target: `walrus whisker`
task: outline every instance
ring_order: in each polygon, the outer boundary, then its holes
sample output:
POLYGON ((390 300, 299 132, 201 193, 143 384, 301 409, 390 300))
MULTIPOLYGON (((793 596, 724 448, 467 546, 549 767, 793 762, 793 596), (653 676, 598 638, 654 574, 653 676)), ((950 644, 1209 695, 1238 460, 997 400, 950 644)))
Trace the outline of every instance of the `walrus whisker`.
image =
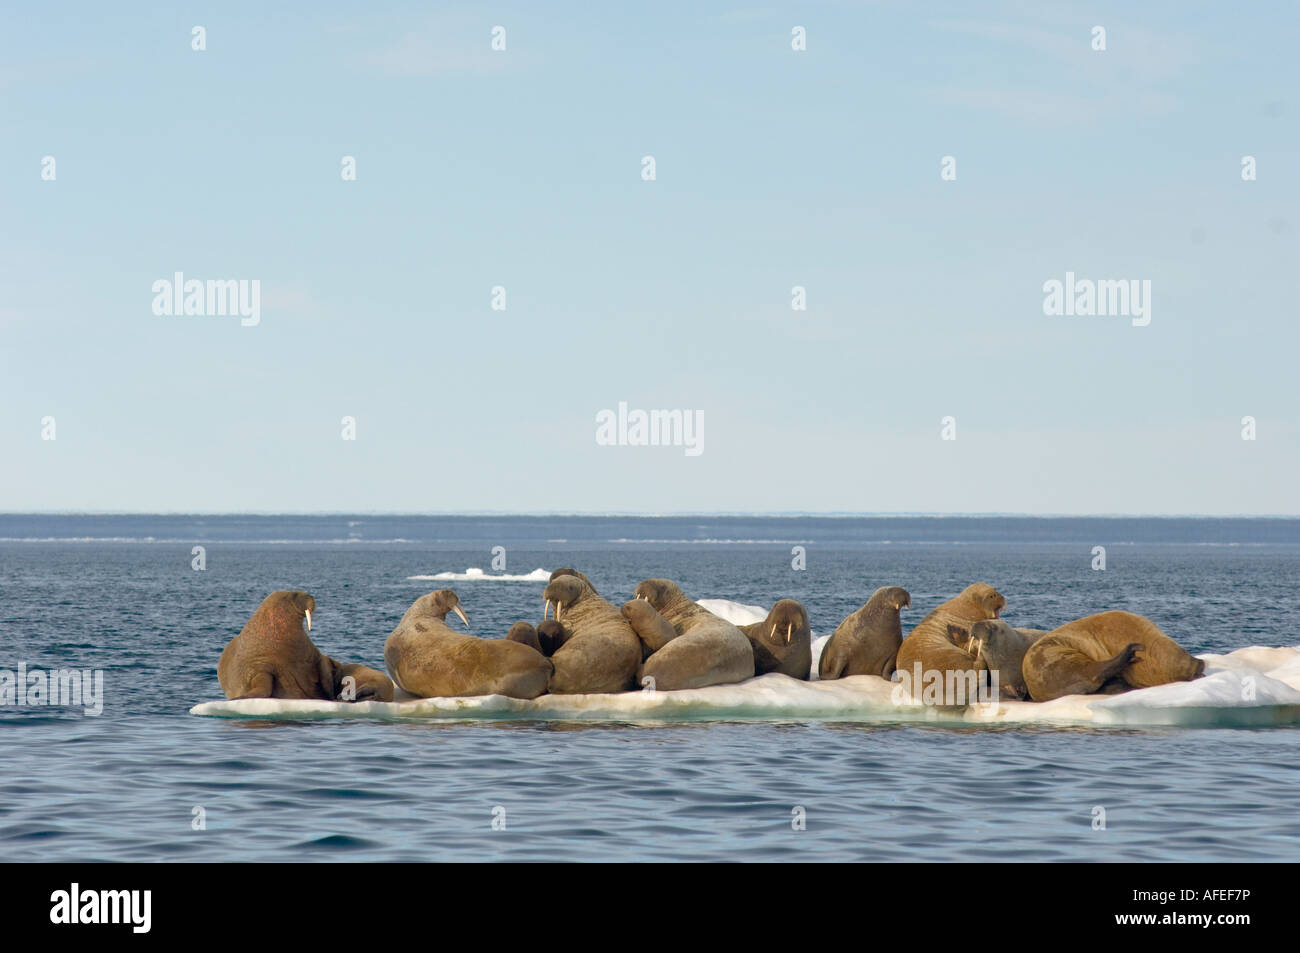
POLYGON ((308 610, 304 610, 305 613, 306 629, 309 633, 311 630, 311 612, 308 608, 308 610))

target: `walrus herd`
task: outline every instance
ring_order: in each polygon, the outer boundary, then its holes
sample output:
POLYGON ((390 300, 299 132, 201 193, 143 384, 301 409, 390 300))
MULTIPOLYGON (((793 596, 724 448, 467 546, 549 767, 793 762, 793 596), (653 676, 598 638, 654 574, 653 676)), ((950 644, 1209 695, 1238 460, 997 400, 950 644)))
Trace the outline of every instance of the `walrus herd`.
MULTIPOLYGON (((308 635, 316 601, 304 591, 277 591, 268 596, 220 656, 217 675, 226 697, 393 701, 398 689, 417 698, 497 694, 530 700, 544 694, 605 693, 648 689, 668 691, 734 683, 773 672, 808 681, 812 668, 812 636, 806 607, 789 598, 778 601, 763 621, 738 627, 700 606, 670 580, 654 578, 639 583, 631 600, 619 607, 603 598, 582 572, 564 567, 549 575, 541 623, 517 622, 503 639, 486 639, 453 631, 445 619, 453 611, 468 628, 469 622, 453 589, 439 590, 417 598, 387 639, 382 650, 389 676, 363 665, 339 663, 320 652, 308 635)), ((900 612, 912 604, 908 591, 897 586, 882 587, 836 627, 819 656, 818 677, 823 680, 860 676, 902 681, 914 700, 941 705, 968 704, 977 685, 1004 698, 1041 702, 1071 694, 1107 694, 1198 678, 1205 666, 1143 616, 1112 610, 1069 622, 1053 630, 1014 628, 999 617, 1007 599, 990 585, 977 582, 932 610, 903 638, 900 612)))

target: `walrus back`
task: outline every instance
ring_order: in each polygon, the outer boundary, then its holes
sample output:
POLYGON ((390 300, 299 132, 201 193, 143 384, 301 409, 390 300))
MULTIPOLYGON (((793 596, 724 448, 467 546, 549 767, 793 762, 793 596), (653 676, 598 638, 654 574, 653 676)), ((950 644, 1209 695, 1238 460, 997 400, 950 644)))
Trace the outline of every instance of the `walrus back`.
POLYGON ((738 627, 681 595, 658 611, 680 633, 678 637, 649 656, 639 669, 638 678, 652 678, 657 690, 678 690, 739 682, 753 677, 756 671, 754 649, 748 636, 738 627))
MULTIPOLYGON (((914 684, 919 667, 923 681, 929 672, 939 672, 946 687, 949 674, 966 680, 963 684, 969 684, 969 676, 979 679, 987 669, 986 665, 955 645, 948 637, 947 631, 950 624, 955 624, 967 629, 975 623, 986 618, 986 614, 973 608, 959 597, 942 604, 925 617, 902 642, 897 653, 896 665, 914 698, 921 698, 924 683, 914 684)), ((969 703, 975 700, 948 697, 945 690, 943 704, 969 703)))
POLYGON ((898 663, 898 656, 903 640, 897 610, 891 612, 869 602, 845 618, 834 631, 824 648, 819 663, 819 678, 830 679, 859 675, 873 675, 887 679, 891 677, 898 663))
POLYGON ((1139 651, 1137 660, 1128 666, 1122 676, 1125 682, 1136 688, 1148 687, 1196 678, 1204 672, 1204 661, 1194 657, 1148 618, 1121 610, 1111 610, 1073 621, 1052 631, 1051 635, 1067 637, 1083 652, 1095 661, 1110 658, 1132 643, 1140 643, 1145 647, 1139 651))
POLYGON ((653 678, 653 687, 659 690, 680 690, 739 682, 753 677, 755 673, 753 648, 748 638, 734 625, 718 619, 721 626, 713 626, 706 620, 699 620, 687 631, 650 656, 641 667, 640 676, 653 678))
POLYGON ((455 697, 500 694, 518 698, 532 698, 544 693, 551 675, 551 662, 527 645, 503 639, 483 639, 454 632, 440 620, 428 618, 412 622, 406 620, 386 639, 384 651, 385 664, 393 681, 407 693, 423 697, 455 697))
POLYGON ((571 610, 565 612, 563 623, 572 634, 551 657, 553 672, 550 677, 548 691, 558 694, 612 693, 630 690, 636 686, 637 669, 643 657, 643 642, 618 607, 591 592, 574 604, 571 610))
POLYGON ((262 697, 286 699, 333 699, 332 683, 322 671, 322 655, 306 635, 287 643, 262 640, 247 627, 224 648, 218 663, 218 679, 227 698, 262 697))

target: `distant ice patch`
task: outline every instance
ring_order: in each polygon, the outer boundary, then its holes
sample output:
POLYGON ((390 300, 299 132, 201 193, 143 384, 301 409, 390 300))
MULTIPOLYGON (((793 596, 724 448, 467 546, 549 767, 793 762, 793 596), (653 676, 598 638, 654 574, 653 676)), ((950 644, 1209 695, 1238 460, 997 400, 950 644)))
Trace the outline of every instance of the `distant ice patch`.
POLYGON ((481 568, 469 567, 463 573, 449 572, 442 572, 431 575, 414 575, 405 577, 409 580, 434 581, 499 581, 522 582, 549 582, 550 572, 542 568, 538 568, 529 573, 520 575, 502 574, 487 574, 481 568))
POLYGON ((734 625, 740 626, 762 621, 767 617, 768 609, 755 605, 745 604, 723 599, 698 599, 697 604, 734 625))

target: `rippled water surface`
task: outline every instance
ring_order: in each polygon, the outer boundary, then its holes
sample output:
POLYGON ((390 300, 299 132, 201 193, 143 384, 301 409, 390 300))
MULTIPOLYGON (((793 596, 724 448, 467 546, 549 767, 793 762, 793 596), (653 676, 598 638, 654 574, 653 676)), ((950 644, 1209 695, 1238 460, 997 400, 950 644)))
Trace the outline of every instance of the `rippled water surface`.
POLYGON ((445 724, 338 721, 294 723, 206 719, 186 714, 194 703, 221 697, 215 661, 263 596, 275 588, 306 588, 318 599, 312 637, 330 655, 382 667, 382 641, 416 595, 444 584, 457 588, 478 635, 501 635, 516 619, 540 617, 541 582, 412 582, 407 576, 490 566, 492 546, 506 546, 509 573, 576 564, 616 601, 651 574, 675 578, 693 595, 765 604, 787 596, 806 603, 816 632, 825 633, 880 585, 903 584, 914 597, 906 626, 973 580, 992 582, 1008 596, 1007 619, 1043 628, 1107 607, 1142 612, 1195 652, 1300 642, 1300 525, 1293 521, 1213 520, 418 518, 384 517, 0 517, 0 668, 99 668, 105 672, 105 712, 97 719, 69 709, 0 708, 7 771, 0 775, 0 845, 9 860, 541 860, 546 859, 1225 860, 1300 859, 1300 730, 1096 730, 964 728, 812 723, 548 724, 512 721, 445 724), (1107 546, 1107 571, 1089 569, 1094 545, 1107 546), (791 570, 793 545, 807 548, 807 570, 791 570), (206 570, 191 569, 194 545, 206 547, 206 570), (195 807, 202 808, 207 829, 192 829, 195 807))

